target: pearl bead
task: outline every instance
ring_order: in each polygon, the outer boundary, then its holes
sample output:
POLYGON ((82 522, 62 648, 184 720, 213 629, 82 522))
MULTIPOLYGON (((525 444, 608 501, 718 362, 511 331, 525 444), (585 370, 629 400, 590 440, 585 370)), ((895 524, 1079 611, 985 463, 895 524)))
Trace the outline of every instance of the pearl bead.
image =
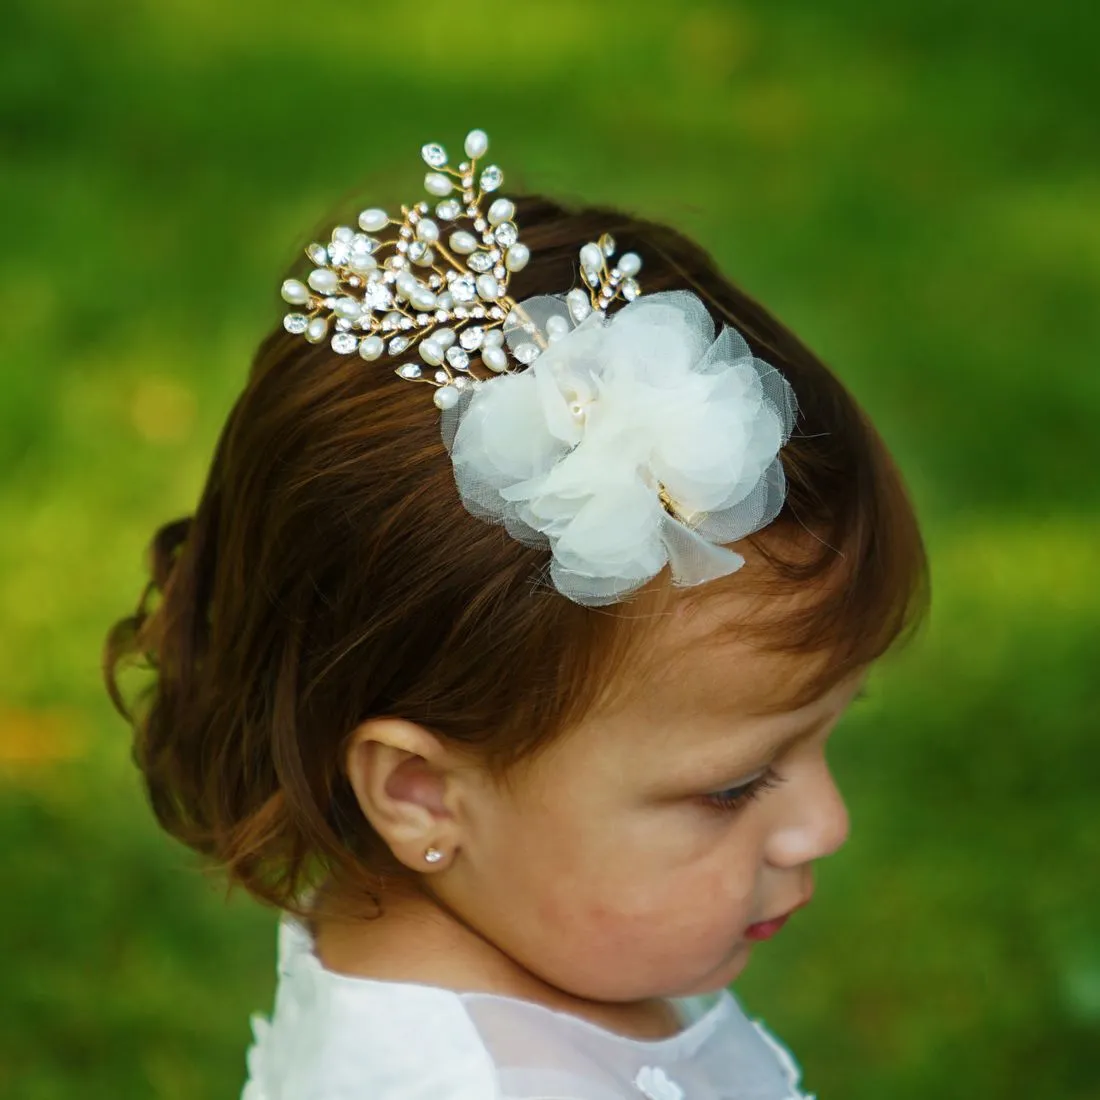
POLYGON ((362 251, 353 251, 349 259, 348 266, 354 271, 361 273, 365 273, 377 268, 377 262, 372 254, 362 251))
POLYGON ((359 353, 362 358, 367 361, 378 359, 382 354, 384 350, 384 342, 380 336, 374 335, 369 335, 361 340, 359 347, 359 353))
POLYGON ((470 254, 478 248, 478 240, 469 232, 460 230, 451 234, 450 239, 450 248, 455 252, 461 254, 470 254))
POLYGON ((629 252, 622 255, 617 262, 617 266, 622 274, 627 277, 636 275, 641 268, 642 264, 641 259, 636 253, 629 252))
POLYGON ((411 302, 417 309, 425 311, 436 309, 436 297, 434 293, 427 289, 422 287, 416 287, 409 296, 411 302))
POLYGON ((319 343, 324 340, 327 334, 327 319, 318 317, 312 319, 308 325, 305 334, 306 339, 312 343, 319 343))
POLYGON ((569 323, 565 317, 555 315, 549 317, 546 322, 546 330, 550 341, 553 342, 560 339, 571 331, 569 323))
POLYGON ((403 296, 408 297, 418 285, 417 281, 410 271, 405 269, 398 272, 394 281, 394 285, 403 296))
POLYGON ((301 281, 294 279, 286 279, 282 285, 281 294, 284 300, 292 304, 304 304, 309 301, 310 296, 308 288, 301 281))
POLYGON ((591 242, 584 245, 580 251, 580 260, 582 265, 587 268, 594 269, 598 271, 601 267, 604 259, 602 251, 597 244, 591 242))
POLYGON ((416 235, 419 239, 428 243, 432 243, 438 240, 440 234, 438 225, 435 221, 429 218, 423 218, 417 224, 416 235))
POLYGON ((487 219, 491 225, 497 225, 511 219, 515 212, 515 206, 510 200, 503 198, 499 198, 490 205, 487 214, 487 219))
POLYGON ((508 364, 507 357, 503 350, 499 347, 493 346, 483 346, 481 353, 482 362, 491 370, 497 373, 500 373, 506 370, 508 364))
POLYGON ((487 274, 482 274, 477 277, 476 283, 478 295, 485 300, 492 300, 498 297, 500 293, 499 285, 494 276, 487 274))
POLYGON ((434 331, 430 339, 441 348, 445 350, 455 342, 456 336, 455 332, 449 328, 439 328, 434 331))
POLYGON ((360 301, 354 298, 349 297, 345 297, 337 300, 332 310, 340 317, 350 320, 355 320, 360 316, 362 309, 360 301))
POLYGON ((419 352, 422 359, 427 363, 434 366, 440 365, 443 359, 443 350, 438 344, 431 340, 428 340, 421 343, 419 347, 419 352))
POLYGON ((388 216, 384 210, 380 208, 370 208, 360 213, 358 220, 360 227, 367 232, 376 232, 384 228, 388 222, 388 216))
POLYGON ((453 188, 452 182, 445 174, 431 172, 426 174, 424 182, 425 189, 431 194, 435 196, 445 196, 451 192, 453 188))
POLYGON ((484 130, 476 129, 469 132, 465 139, 464 150, 467 156, 472 159, 478 158, 484 155, 488 148, 488 137, 484 130))
POLYGON ((337 290, 339 281, 337 273, 327 268, 318 268, 311 272, 307 279, 310 287, 322 294, 332 294, 337 290))
POLYGON ((485 332, 483 339, 483 347, 490 348, 494 347, 499 348, 503 344, 504 338, 502 331, 498 328, 493 328, 485 332))
POLYGON ((433 399, 437 407, 444 410, 453 408, 457 404, 459 397, 459 391, 452 385, 445 385, 436 389, 433 399))
POLYGON ((523 244, 518 243, 509 247, 505 255, 505 265, 508 270, 514 272, 521 270, 525 267, 529 259, 529 249, 523 244))

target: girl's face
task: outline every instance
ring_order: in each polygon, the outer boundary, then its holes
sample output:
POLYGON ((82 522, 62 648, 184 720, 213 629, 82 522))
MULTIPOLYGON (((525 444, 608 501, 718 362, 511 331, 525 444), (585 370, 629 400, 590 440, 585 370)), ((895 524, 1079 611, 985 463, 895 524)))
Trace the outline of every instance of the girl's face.
POLYGON ((441 873, 426 875, 428 888, 466 924, 534 976, 578 998, 616 1002, 713 992, 727 985, 743 970, 753 947, 748 926, 782 916, 811 899, 814 862, 838 849, 848 836, 848 815, 824 757, 826 739, 866 677, 863 669, 806 707, 763 714, 793 692, 809 669, 806 657, 780 657, 741 644, 691 645, 707 628, 701 617, 673 616, 653 651, 660 674, 637 675, 614 710, 594 714, 550 750, 511 798, 484 786, 459 788, 447 802, 454 816, 453 853, 441 873))

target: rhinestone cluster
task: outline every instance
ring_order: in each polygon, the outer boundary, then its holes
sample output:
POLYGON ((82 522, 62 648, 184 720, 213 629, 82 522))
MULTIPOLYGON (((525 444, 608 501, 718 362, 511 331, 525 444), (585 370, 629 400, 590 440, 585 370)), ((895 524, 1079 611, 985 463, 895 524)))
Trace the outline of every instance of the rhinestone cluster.
MULTIPOLYGON (((513 202, 501 196, 482 206, 503 184, 503 172, 494 164, 478 169, 489 143, 484 130, 471 130, 464 142, 465 159, 453 168, 442 144, 426 143, 420 152, 428 168, 423 187, 435 200, 434 211, 427 200, 401 207, 401 218, 393 218, 382 208, 365 209, 358 217, 358 227, 336 225, 327 244, 311 243, 305 251, 313 267, 305 281, 287 278, 281 286, 282 298, 297 309, 284 315, 284 329, 313 343, 328 341, 335 352, 374 360, 415 350, 419 358, 398 365, 394 373, 408 381, 426 382, 436 387, 435 402, 441 409, 456 405, 461 390, 480 383, 470 371, 473 356, 494 374, 507 373, 526 366, 562 332, 541 333, 507 292, 510 276, 526 267, 531 254, 519 238, 513 202), (518 367, 511 366, 504 332, 520 327, 524 334, 511 353, 518 367)), ((635 277, 642 264, 636 253, 625 253, 611 269, 607 265, 616 248, 613 239, 605 233, 598 242, 584 244, 579 255, 584 284, 565 295, 570 315, 577 324, 595 310, 603 312, 616 297, 632 300, 641 292, 635 277)))

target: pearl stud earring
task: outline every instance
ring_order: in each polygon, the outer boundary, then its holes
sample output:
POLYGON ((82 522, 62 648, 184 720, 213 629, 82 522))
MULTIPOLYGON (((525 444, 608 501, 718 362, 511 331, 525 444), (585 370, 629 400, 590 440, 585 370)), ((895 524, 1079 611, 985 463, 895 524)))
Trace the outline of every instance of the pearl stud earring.
POLYGON ((443 858, 444 854, 443 852, 433 847, 429 847, 424 853, 424 857, 427 862, 432 863, 437 862, 443 858))

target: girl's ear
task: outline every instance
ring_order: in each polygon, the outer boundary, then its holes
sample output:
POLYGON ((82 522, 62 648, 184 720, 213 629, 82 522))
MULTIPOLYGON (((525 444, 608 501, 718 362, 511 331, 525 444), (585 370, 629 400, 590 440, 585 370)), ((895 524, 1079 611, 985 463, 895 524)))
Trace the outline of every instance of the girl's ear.
POLYGON ((426 869, 424 852, 433 847, 446 853, 454 850, 458 842, 458 823, 447 800, 455 779, 455 763, 439 739, 422 727, 402 719, 384 718, 367 720, 353 732, 345 756, 346 773, 360 809, 376 832, 384 839, 397 859, 419 872, 426 869))

